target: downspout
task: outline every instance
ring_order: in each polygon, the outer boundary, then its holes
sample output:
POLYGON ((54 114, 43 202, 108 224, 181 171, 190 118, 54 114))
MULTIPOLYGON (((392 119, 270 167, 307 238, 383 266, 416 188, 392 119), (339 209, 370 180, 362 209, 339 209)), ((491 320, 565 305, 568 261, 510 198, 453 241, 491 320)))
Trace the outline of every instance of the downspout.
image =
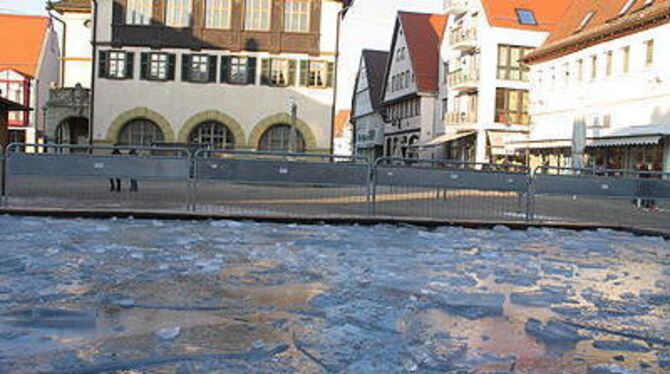
POLYGON ((97 0, 92 0, 94 6, 93 11, 93 29, 91 42, 93 55, 92 55, 91 78, 91 85, 89 108, 89 152, 92 153, 94 120, 95 96, 96 76, 95 72, 97 67, 97 40, 98 18, 98 4, 97 0))
POLYGON ((340 44, 340 35, 341 21, 353 2, 352 2, 337 12, 336 33, 336 37, 335 56, 333 78, 333 100, 331 110, 331 116, 330 149, 330 154, 334 154, 334 142, 336 119, 337 92, 338 88, 338 74, 339 66, 340 44))
POLYGON ((61 45, 62 47, 60 53, 60 82, 61 86, 65 86, 65 59, 67 28, 65 21, 58 17, 52 12, 53 8, 53 4, 50 0, 46 8, 50 17, 54 20, 58 22, 62 25, 61 45))

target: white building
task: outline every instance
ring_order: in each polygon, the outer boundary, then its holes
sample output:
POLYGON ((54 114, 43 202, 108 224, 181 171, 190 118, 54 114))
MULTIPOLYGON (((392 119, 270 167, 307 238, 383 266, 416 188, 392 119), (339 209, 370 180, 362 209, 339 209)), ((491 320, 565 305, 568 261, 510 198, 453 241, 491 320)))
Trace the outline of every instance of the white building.
POLYGON ((534 48, 542 44, 548 35, 548 31, 556 26, 570 0, 539 1, 446 0, 445 9, 449 16, 448 26, 442 39, 440 73, 439 106, 438 110, 440 119, 436 135, 423 144, 425 149, 432 149, 437 157, 482 162, 510 161, 513 153, 505 150, 505 143, 515 138, 527 134, 530 121, 529 109, 530 103, 529 95, 530 85, 528 68, 518 61, 534 48))
POLYGON ((62 0, 54 3, 49 3, 50 16, 61 26, 61 47, 60 66, 61 84, 57 87, 53 87, 49 92, 49 98, 45 108, 46 124, 46 130, 45 135, 48 142, 64 144, 86 144, 90 141, 89 132, 90 120, 90 92, 92 69, 92 47, 91 42, 92 28, 91 0, 62 0))
POLYGON ((111 0, 98 2, 94 105, 94 140, 98 143, 122 144, 197 143, 217 147, 271 150, 288 150, 291 136, 289 106, 293 100, 298 105, 296 150, 328 152, 331 148, 334 55, 336 38, 336 20, 343 2, 332 0, 248 0, 244 1, 192 0, 111 0))
POLYGON ((438 130, 436 126, 436 100, 438 91, 439 47, 447 19, 447 15, 399 12, 387 62, 381 95, 386 123, 384 134, 385 138, 384 153, 387 156, 409 158, 430 157, 419 153, 419 146, 433 138, 438 130))
POLYGON ((21 143, 36 143, 41 140, 44 132, 44 115, 43 108, 46 102, 50 86, 59 82, 59 72, 58 63, 59 49, 56 35, 52 23, 48 17, 40 16, 30 16, 10 14, 0 14, 0 96, 23 105, 33 111, 15 111, 9 113, 9 141, 21 143))
POLYGON ((383 85, 384 71, 389 53, 385 51, 369 50, 365 49, 362 53, 359 66, 359 70, 354 87, 351 121, 354 126, 356 155, 364 157, 371 162, 377 158, 383 156, 384 138, 384 129, 385 125, 381 110, 381 89, 383 85))
POLYGON ((533 93, 531 107, 533 123, 529 137, 512 145, 518 150, 530 149, 532 165, 604 167, 618 169, 650 169, 670 171, 670 47, 670 1, 624 0, 582 2, 579 6, 571 7, 545 44, 525 58, 532 67, 533 93), (583 146, 574 148, 573 141, 583 146))

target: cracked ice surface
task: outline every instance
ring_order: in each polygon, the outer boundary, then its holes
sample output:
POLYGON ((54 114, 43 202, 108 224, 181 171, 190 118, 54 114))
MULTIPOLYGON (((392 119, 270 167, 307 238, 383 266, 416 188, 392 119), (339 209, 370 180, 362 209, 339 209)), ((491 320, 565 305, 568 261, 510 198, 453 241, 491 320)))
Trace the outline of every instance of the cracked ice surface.
POLYGON ((407 372, 556 373, 660 372, 670 368, 670 244, 661 238, 636 236, 607 230, 583 231, 536 229, 515 232, 500 226, 490 231, 447 227, 431 230, 410 226, 362 226, 292 225, 231 221, 75 220, 2 216, 0 220, 0 373, 68 372, 73 373, 108 372, 206 373, 216 371, 231 373, 403 373, 407 372))

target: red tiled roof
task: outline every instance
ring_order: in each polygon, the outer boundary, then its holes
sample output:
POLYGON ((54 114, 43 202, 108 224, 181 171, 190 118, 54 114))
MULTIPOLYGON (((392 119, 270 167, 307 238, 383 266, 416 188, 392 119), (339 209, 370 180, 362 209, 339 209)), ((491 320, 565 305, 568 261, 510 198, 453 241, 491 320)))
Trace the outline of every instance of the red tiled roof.
POLYGON ((39 60, 43 45, 50 21, 48 17, 40 16, 31 16, 8 14, 0 14, 0 70, 7 70, 12 69, 33 77, 39 64, 39 60))
POLYGON ((490 25, 495 27, 512 28, 542 31, 550 31, 562 22, 562 16, 566 11, 572 0, 481 0, 490 25), (520 24, 516 10, 519 9, 531 10, 534 14, 537 24, 533 25, 520 24))
POLYGON ((670 0, 656 0, 648 6, 644 6, 645 0, 635 0, 629 10, 620 16, 619 14, 628 0, 574 0, 562 20, 560 25, 555 28, 543 45, 529 54, 523 59, 527 62, 539 62, 578 51, 587 47, 665 23, 670 22, 670 0), (587 15, 592 11, 596 12, 580 31, 580 25, 587 15))
POLYGON ((402 25, 414 71, 417 87, 419 91, 428 91, 432 92, 438 90, 439 62, 439 57, 440 43, 447 21, 447 15, 426 14, 420 13, 399 12, 399 19, 402 25))
POLYGON ((346 127, 350 120, 351 110, 341 110, 337 112, 335 119, 335 137, 341 137, 344 135, 344 131, 346 127))

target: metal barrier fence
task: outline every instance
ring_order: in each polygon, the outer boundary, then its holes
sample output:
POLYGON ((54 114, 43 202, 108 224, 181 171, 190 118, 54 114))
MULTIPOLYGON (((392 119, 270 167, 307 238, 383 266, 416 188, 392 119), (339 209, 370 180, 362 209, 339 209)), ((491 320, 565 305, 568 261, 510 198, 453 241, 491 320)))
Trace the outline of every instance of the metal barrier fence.
POLYGON ((2 192, 4 205, 12 207, 101 209, 106 210, 153 210, 213 212, 249 216, 360 216, 430 218, 459 221, 470 220, 493 222, 572 222, 602 225, 622 225, 670 231, 670 173, 540 167, 531 172, 526 166, 475 163, 449 160, 382 158, 369 165, 363 158, 325 154, 300 154, 204 149, 195 151, 178 147, 121 147, 12 144, 2 160, 2 192), (38 148, 44 153, 25 153, 25 149, 38 148))
POLYGON ((62 145, 39 145, 43 153, 28 153, 21 151, 32 145, 13 144, 8 147, 6 154, 4 180, 7 187, 4 196, 6 205, 15 206, 62 208, 128 209, 188 209, 191 202, 190 153, 184 148, 119 147, 101 146, 90 147, 62 145))
POLYGON ((399 216, 417 216, 443 219, 505 221, 526 220, 527 208, 530 201, 528 197, 529 175, 528 168, 517 165, 502 165, 459 161, 391 158, 379 158, 373 166, 373 212, 380 215, 399 216))
POLYGON ((336 215, 356 215, 367 214, 369 209, 370 167, 364 159, 347 156, 337 156, 326 154, 297 154, 222 150, 216 151, 202 150, 193 154, 196 185, 195 205, 199 211, 208 211, 259 215, 276 214, 298 215, 305 214, 336 215))
POLYGON ((655 229, 670 230, 670 174, 661 172, 645 172, 626 170, 609 170, 582 168, 578 169, 542 166, 534 170, 530 191, 532 202, 530 209, 530 219, 535 222, 541 221, 589 223, 589 224, 618 225, 655 229))

